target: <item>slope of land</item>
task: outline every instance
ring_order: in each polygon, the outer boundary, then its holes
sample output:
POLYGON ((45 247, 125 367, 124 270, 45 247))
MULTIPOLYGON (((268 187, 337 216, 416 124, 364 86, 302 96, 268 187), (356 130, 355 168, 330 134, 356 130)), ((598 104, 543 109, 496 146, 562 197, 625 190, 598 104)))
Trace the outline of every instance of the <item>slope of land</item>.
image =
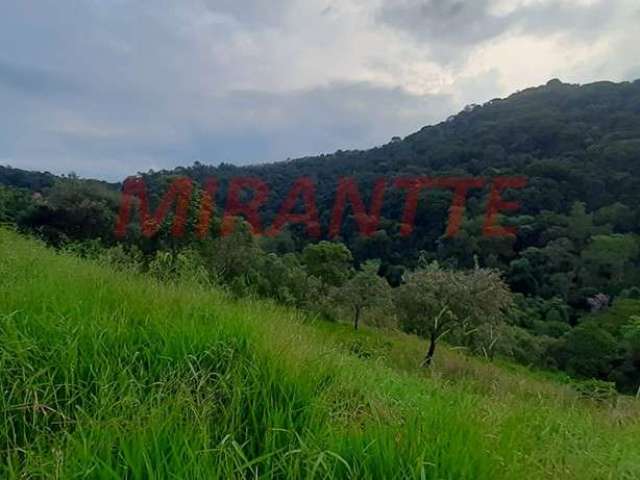
POLYGON ((448 351, 430 374, 416 367, 424 345, 415 338, 378 331, 352 332, 342 326, 318 322, 298 312, 261 301, 232 301, 222 293, 188 283, 169 285, 47 250, 44 246, 5 230, 0 234, 0 478, 360 478, 538 479, 542 478, 627 479, 640 478, 640 428, 638 403, 622 397, 614 404, 599 405, 580 399, 562 384, 539 378, 521 368, 506 369, 448 351))

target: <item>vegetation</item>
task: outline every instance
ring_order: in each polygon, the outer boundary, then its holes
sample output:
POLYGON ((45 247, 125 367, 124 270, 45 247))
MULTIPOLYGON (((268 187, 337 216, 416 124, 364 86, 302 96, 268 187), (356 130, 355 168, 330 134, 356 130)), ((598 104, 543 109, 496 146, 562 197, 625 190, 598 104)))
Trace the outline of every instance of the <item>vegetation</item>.
MULTIPOLYGON (((565 372, 579 379, 614 383, 619 391, 635 395, 640 385, 640 358, 632 336, 640 310, 640 163, 640 81, 570 85, 556 81, 466 109, 445 121, 380 147, 364 151, 339 151, 333 154, 259 166, 193 166, 143 174, 154 211, 176 177, 188 176, 196 182, 184 238, 171 237, 171 214, 150 239, 141 234, 140 224, 131 227, 121 242, 113 234, 119 199, 118 185, 0 167, 0 222, 15 224, 25 232, 34 233, 52 245, 90 257, 131 255, 140 261, 133 269, 173 279, 178 272, 198 270, 210 284, 220 285, 237 296, 265 297, 335 320, 346 318, 345 309, 354 323, 382 325, 418 331, 408 318, 406 309, 394 308, 390 316, 377 296, 360 289, 364 264, 371 260, 379 263, 378 273, 395 291, 430 263, 437 261, 445 275, 464 275, 475 268, 499 272, 514 296, 502 322, 482 324, 469 335, 454 331, 447 334, 447 342, 487 357, 504 357, 531 366, 565 372), (513 175, 528 178, 525 188, 503 191, 505 201, 519 201, 521 210, 500 215, 500 224, 517 228, 517 234, 499 238, 482 236, 488 193, 485 188, 470 189, 458 236, 445 236, 445 223, 451 212, 453 191, 449 188, 431 188, 421 193, 417 207, 415 228, 411 236, 403 236, 402 216, 407 192, 391 186, 391 179, 420 176, 496 177, 513 175), (240 223, 230 236, 220 236, 230 181, 237 177, 257 177, 271 189, 260 213, 264 225, 274 221, 297 178, 311 178, 317 192, 318 219, 324 236, 317 242, 302 225, 291 225, 275 238, 252 238, 248 225, 240 223), (339 177, 352 177, 347 205, 340 238, 328 238, 339 177), (389 179, 378 221, 370 221, 355 212, 354 191, 359 189, 367 211, 375 211, 380 176, 389 179), (220 185, 208 206, 213 218, 200 239, 197 204, 210 193, 204 180, 214 176, 220 185), (359 235, 361 223, 374 230, 368 238, 359 235)), ((287 205, 300 217, 303 205, 287 205)), ((299 184, 303 201, 305 184, 299 184)))
POLYGON ((378 275, 379 267, 375 262, 369 262, 363 266, 361 271, 358 272, 341 287, 335 289, 331 298, 337 305, 344 305, 353 312, 353 321, 354 329, 358 330, 362 313, 365 310, 378 308, 383 310, 391 304, 391 292, 388 283, 378 275))
MULTIPOLYGON (((447 334, 452 333, 464 338, 488 328, 491 333, 500 324, 503 313, 512 303, 511 293, 500 277, 494 272, 478 269, 468 272, 444 271, 436 265, 426 270, 413 273, 405 284, 397 289, 396 304, 401 313, 401 322, 405 331, 413 332, 429 340, 429 348, 424 361, 424 365, 430 365, 434 356, 437 342, 447 334)), ((488 348, 493 348, 493 338, 492 343, 488 348)))
POLYGON ((184 252, 177 263, 158 256, 154 276, 166 268, 181 275, 158 278, 136 273, 135 260, 123 264, 121 247, 105 250, 89 260, 64 252, 56 254, 35 242, 0 229, 0 477, 5 478, 350 478, 597 479, 604 478, 631 479, 640 477, 640 427, 637 403, 614 394, 613 401, 585 400, 573 387, 514 366, 498 366, 442 348, 440 360, 429 370, 420 369, 415 360, 426 347, 418 338, 398 333, 369 330, 358 331, 262 300, 234 300, 191 268, 197 264, 184 252))

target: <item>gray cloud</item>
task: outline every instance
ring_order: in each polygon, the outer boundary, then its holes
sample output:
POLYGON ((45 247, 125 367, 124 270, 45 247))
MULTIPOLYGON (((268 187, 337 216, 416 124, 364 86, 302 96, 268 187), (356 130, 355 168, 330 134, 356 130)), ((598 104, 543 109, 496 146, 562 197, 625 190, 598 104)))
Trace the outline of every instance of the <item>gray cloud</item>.
POLYGON ((178 9, 150 8, 151 3, 115 2, 110 8, 82 2, 72 18, 57 13, 57 3, 12 3, 14 22, 0 22, 0 36, 21 38, 21 48, 15 49, 11 60, 0 62, 0 97, 13 109, 12 115, 0 117, 0 158, 10 158, 18 166, 118 178, 137 170, 170 167, 198 160, 204 162, 256 163, 347 148, 364 148, 387 141, 392 135, 406 134, 428 122, 439 120, 454 110, 450 97, 413 95, 400 88, 348 80, 303 88, 275 90, 243 87, 255 75, 268 84, 279 77, 259 59, 263 46, 256 43, 253 29, 244 25, 259 21, 273 24, 285 14, 284 7, 261 0, 242 6, 233 2, 199 2, 195 0, 178 9), (21 49, 36 67, 16 63, 21 49))
POLYGON ((366 148, 386 142, 394 135, 404 135, 417 129, 425 124, 439 121, 455 108, 452 99, 446 95, 416 95, 399 88, 388 88, 365 83, 348 83, 344 82, 306 90, 276 94, 260 92, 237 92, 239 98, 243 98, 242 107, 235 101, 232 106, 244 112, 260 112, 265 121, 258 122, 262 127, 256 133, 274 146, 267 160, 275 160, 278 151, 289 150, 291 156, 334 151, 341 148, 366 148))
MULTIPOLYGON (((365 83, 345 83, 294 92, 278 93, 255 91, 236 91, 207 103, 207 111, 190 110, 186 104, 184 110, 175 110, 172 117, 151 118, 139 115, 133 98, 123 99, 120 105, 105 105, 104 109, 124 112, 121 118, 110 121, 100 114, 78 118, 62 116, 51 125, 46 117, 30 118, 18 128, 27 132, 11 155, 21 155, 28 166, 33 169, 39 161, 48 162, 55 171, 75 171, 84 175, 99 174, 116 179, 138 170, 165 168, 198 160, 205 163, 226 162, 244 164, 283 160, 287 158, 351 148, 366 148, 387 142, 392 135, 405 135, 428 123, 439 121, 453 110, 451 99, 447 96, 416 96, 400 89, 385 88, 365 83), (82 152, 70 158, 67 152, 82 152)), ((0 134, 0 142, 15 143, 9 138, 19 134, 11 125, 0 122, 0 127, 6 136, 0 134)))
POLYGON ((561 0, 553 0, 521 6, 506 14, 500 14, 495 11, 496 0, 476 0, 472 1, 452 0, 400 0, 382 6, 377 14, 378 22, 408 34, 422 42, 426 42, 431 52, 438 61, 446 63, 458 60, 469 52, 468 48, 476 46, 505 33, 513 31, 539 35, 559 33, 574 35, 594 36, 597 32, 605 28, 615 9, 611 8, 611 2, 600 0, 588 5, 570 5, 561 0))
POLYGON ((68 93, 75 91, 78 87, 75 83, 68 80, 57 72, 30 66, 17 64, 12 62, 6 62, 0 59, 0 84, 2 87, 27 94, 40 95, 52 95, 68 93))
POLYGON ((465 2, 458 0, 407 0, 386 5, 378 12, 380 21, 394 27, 408 32, 422 39, 437 40, 448 44, 461 45, 482 41, 500 34, 509 26, 508 18, 495 16, 489 13, 490 0, 478 0, 471 2, 465 2))
POLYGON ((229 15, 239 22, 258 27, 273 26, 281 25, 289 13, 291 7, 294 2, 291 0, 281 0, 277 1, 269 0, 253 0, 249 2, 243 2, 236 0, 203 0, 206 7, 212 12, 229 15))
POLYGON ((636 65, 636 66, 629 69, 624 77, 635 80, 640 79, 640 65, 636 65))
POLYGON ((171 168, 198 160, 207 163, 255 163, 351 148, 368 148, 446 118, 467 103, 480 102, 558 75, 557 70, 565 67, 574 81, 591 80, 595 74, 621 79, 638 71, 634 51, 620 46, 634 44, 637 18, 625 13, 638 10, 634 0, 612 0, 606 12, 602 2, 571 8, 559 0, 535 3, 499 17, 488 0, 470 2, 401 0, 381 8, 382 0, 286 0, 279 2, 264 0, 81 0, 68 4, 55 0, 6 0, 0 18, 0 161, 19 167, 118 179, 138 170, 171 168), (596 52, 592 66, 589 48, 582 53, 577 67, 563 59, 548 58, 542 49, 540 79, 527 76, 510 79, 525 52, 513 59, 490 55, 486 65, 466 64, 463 57, 470 47, 499 37, 506 32, 525 32, 543 40, 548 34, 590 32, 602 34, 612 45, 596 52), (616 12, 617 24, 608 27, 609 17, 616 12), (397 31, 411 35, 412 41, 397 31))

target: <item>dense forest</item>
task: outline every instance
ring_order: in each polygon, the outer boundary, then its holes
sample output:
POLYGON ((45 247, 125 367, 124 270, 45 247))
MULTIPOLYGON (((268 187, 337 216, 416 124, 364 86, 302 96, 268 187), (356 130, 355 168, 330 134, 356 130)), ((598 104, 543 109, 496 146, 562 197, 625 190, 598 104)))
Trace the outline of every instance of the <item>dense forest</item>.
POLYGON ((435 341, 441 339, 487 357, 502 356, 540 368, 564 371, 573 377, 613 383, 624 393, 637 393, 640 382, 640 169, 640 81, 620 83, 601 82, 582 86, 551 80, 547 85, 518 92, 510 97, 468 107, 443 122, 371 150, 350 151, 248 167, 197 164, 173 170, 141 173, 154 208, 177 177, 190 177, 199 188, 194 192, 187 236, 178 239, 170 235, 171 216, 150 239, 133 226, 123 241, 114 237, 121 185, 0 167, 0 222, 14 224, 55 246, 88 256, 107 256, 113 261, 169 279, 185 274, 205 276, 238 295, 257 295, 316 312, 330 320, 352 316, 356 329, 360 322, 410 331, 435 341), (413 235, 400 235, 405 192, 390 185, 385 195, 379 227, 371 236, 361 236, 354 215, 347 216, 339 238, 328 241, 328 223, 340 177, 354 177, 368 206, 376 180, 418 176, 441 177, 527 177, 526 187, 505 192, 503 197, 519 202, 520 210, 504 214, 501 223, 517 227, 517 235, 495 238, 481 235, 488 194, 487 188, 470 190, 460 233, 451 239, 444 235, 453 195, 449 189, 425 189, 419 203, 413 235), (300 225, 293 225, 276 238, 254 237, 242 222, 230 236, 219 235, 228 182, 235 177, 258 177, 270 187, 269 195, 261 212, 264 223, 272 221, 297 178, 309 177, 316 186, 323 238, 311 240, 300 225), (207 178, 219 181, 210 234, 202 240, 194 234, 198 204, 207 178), (486 298, 467 294, 479 285, 488 285, 501 294, 486 298), (424 313, 443 321, 428 324, 419 320, 424 313), (484 322, 498 311, 505 312, 500 322, 484 322), (449 297, 463 300, 443 302, 449 297))

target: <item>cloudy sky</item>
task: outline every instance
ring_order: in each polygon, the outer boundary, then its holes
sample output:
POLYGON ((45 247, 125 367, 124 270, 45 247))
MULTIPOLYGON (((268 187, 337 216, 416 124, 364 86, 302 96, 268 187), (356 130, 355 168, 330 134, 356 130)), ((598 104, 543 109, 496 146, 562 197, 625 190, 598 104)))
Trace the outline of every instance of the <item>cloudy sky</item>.
POLYGON ((194 163, 256 163, 352 148, 365 148, 386 143, 393 135, 404 136, 428 124, 436 123, 470 103, 479 103, 557 78, 577 84, 600 80, 632 80, 640 77, 640 4, 635 0, 87 0, 3 0, 0 9, 0 164, 118 180, 134 172, 194 163))

